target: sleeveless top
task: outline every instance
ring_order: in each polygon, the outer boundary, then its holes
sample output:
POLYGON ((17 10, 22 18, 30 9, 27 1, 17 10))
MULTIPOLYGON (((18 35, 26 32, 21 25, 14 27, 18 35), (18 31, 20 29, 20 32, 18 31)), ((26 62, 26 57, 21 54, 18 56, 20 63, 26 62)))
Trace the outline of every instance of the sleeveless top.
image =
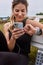
MULTIPOLYGON (((17 53, 28 56, 28 53, 30 53, 30 45, 32 36, 30 36, 30 35, 25 33, 25 34, 18 38, 16 41, 14 49, 11 51, 17 53)), ((24 27, 26 22, 27 18, 22 21, 23 23, 23 27, 24 27)), ((10 39, 12 34, 11 33, 9 30, 9 39, 10 39)))

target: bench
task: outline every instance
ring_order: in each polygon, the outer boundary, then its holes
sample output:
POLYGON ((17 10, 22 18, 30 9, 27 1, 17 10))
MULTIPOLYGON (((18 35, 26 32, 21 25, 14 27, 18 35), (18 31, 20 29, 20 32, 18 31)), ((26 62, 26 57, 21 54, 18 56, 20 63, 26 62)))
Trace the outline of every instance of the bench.
POLYGON ((43 63, 43 35, 33 35, 31 43, 31 45, 37 47, 38 49, 36 59, 35 65, 42 65, 43 63))

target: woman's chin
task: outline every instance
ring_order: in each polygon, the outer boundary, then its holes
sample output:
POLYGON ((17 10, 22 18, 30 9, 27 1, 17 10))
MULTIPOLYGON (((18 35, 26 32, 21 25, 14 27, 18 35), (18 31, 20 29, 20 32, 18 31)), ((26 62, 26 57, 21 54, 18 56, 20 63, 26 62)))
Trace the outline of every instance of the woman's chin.
POLYGON ((20 19, 17 21, 22 22, 23 19, 20 19))

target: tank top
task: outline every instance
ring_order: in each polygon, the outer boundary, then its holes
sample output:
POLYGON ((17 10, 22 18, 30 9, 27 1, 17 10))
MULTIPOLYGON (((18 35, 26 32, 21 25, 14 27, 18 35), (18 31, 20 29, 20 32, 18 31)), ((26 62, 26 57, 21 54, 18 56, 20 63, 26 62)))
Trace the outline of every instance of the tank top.
MULTIPOLYGON (((32 36, 30 36, 30 35, 25 33, 25 34, 18 38, 16 41, 14 49, 11 51, 17 53, 28 56, 28 53, 30 53, 30 45, 32 36)), ((27 18, 22 21, 23 23, 23 27, 24 27, 26 22, 27 18)), ((11 33, 9 30, 9 39, 10 39, 12 34, 11 33)))

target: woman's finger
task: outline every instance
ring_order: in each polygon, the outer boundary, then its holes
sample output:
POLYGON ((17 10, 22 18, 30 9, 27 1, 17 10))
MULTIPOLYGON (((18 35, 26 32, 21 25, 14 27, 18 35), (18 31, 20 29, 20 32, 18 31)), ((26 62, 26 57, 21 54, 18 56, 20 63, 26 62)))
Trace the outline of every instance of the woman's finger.
POLYGON ((16 32, 21 30, 23 29, 15 28, 11 31, 14 32, 16 32))
POLYGON ((16 34, 14 35, 19 34, 23 32, 25 31, 23 30, 17 30, 12 33, 16 34))
POLYGON ((14 39, 17 39, 25 33, 23 32, 15 35, 15 34, 12 35, 16 38, 14 39))

